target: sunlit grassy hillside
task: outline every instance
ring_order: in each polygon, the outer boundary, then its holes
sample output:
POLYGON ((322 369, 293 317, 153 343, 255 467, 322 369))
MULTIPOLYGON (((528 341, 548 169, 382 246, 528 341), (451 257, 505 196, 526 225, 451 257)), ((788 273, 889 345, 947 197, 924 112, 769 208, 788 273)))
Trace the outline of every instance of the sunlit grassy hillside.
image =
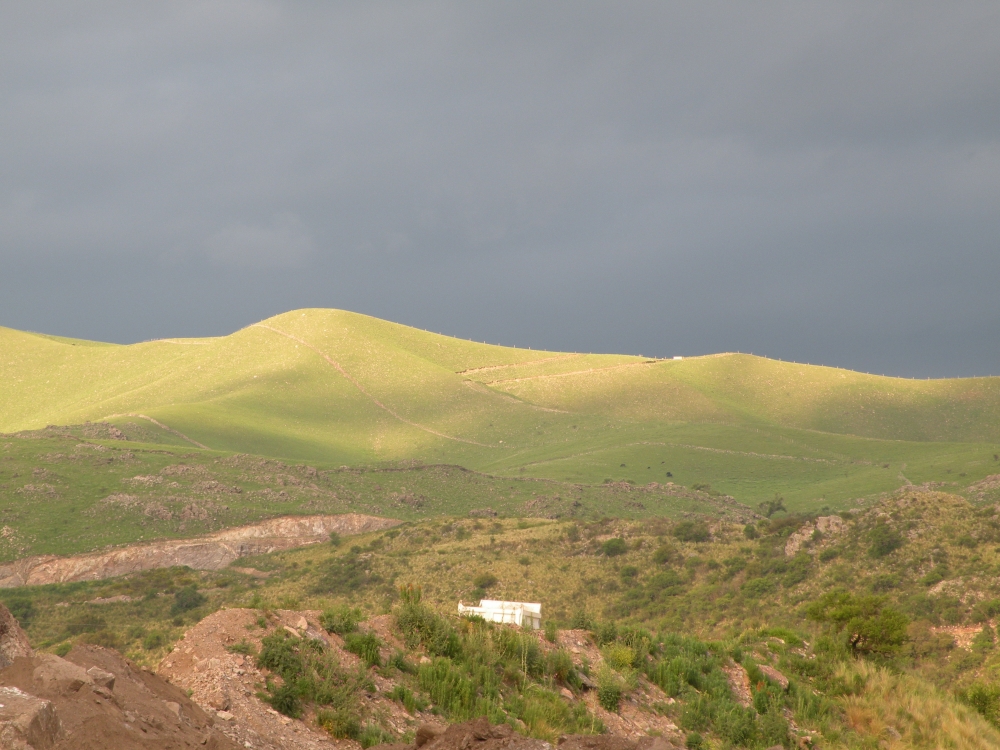
POLYGON ((1000 378, 910 381, 732 354, 663 361, 630 356, 544 352, 468 342, 344 311, 313 309, 285 313, 221 338, 173 339, 122 346, 58 338, 0 328, 0 431, 10 432, 102 420, 114 422, 143 416, 197 447, 308 461, 325 466, 372 464, 404 460, 457 464, 491 473, 589 483, 618 480, 707 484, 750 504, 782 494, 791 506, 838 506, 912 482, 948 482, 960 488, 997 472, 1000 437, 1000 378))

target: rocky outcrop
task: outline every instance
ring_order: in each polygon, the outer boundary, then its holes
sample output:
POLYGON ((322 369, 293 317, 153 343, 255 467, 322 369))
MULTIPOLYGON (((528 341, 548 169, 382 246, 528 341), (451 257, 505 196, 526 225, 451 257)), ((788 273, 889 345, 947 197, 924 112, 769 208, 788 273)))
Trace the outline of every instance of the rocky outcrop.
POLYGON ((62 735, 61 724, 52 703, 24 692, 17 687, 0 687, 0 748, 15 750, 46 750, 53 747, 62 735))
MULTIPOLYGON (((333 531, 341 535, 359 534, 388 528, 400 524, 397 520, 357 514, 329 516, 287 517, 272 519, 251 525, 229 529, 204 537, 131 546, 98 553, 67 557, 41 556, 27 558, 0 566, 0 588, 103 579, 152 569, 180 566, 201 570, 220 570, 241 557, 273 552, 327 541, 333 531)), ((0 619, 0 639, 4 622, 0 619)), ((0 662, 3 655, 0 644, 0 662)))
POLYGON ((26 634, 6 606, 0 604, 0 669, 7 667, 18 657, 30 656, 33 652, 26 634))
POLYGON ((804 547, 811 543, 816 539, 822 539, 837 535, 843 532, 846 525, 840 516, 823 516, 816 518, 815 523, 809 523, 790 535, 786 543, 785 550, 786 556, 794 556, 804 547))

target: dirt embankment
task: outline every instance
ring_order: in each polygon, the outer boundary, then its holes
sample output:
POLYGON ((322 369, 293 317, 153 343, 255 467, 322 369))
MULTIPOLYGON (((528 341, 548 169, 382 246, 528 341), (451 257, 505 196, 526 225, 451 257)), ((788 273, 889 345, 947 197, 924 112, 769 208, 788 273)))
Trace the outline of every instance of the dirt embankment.
POLYGON ((66 557, 52 555, 31 557, 0 566, 0 588, 103 579, 158 568, 185 566, 200 570, 220 570, 241 557, 273 552, 327 541, 332 531, 342 535, 359 534, 388 528, 400 524, 398 520, 357 514, 276 518, 246 526, 228 529, 208 536, 125 547, 103 552, 66 557))
POLYGON ((95 646, 78 646, 64 659, 45 653, 19 657, 0 674, 0 747, 15 750, 151 750, 155 748, 223 750, 236 750, 241 747, 215 728, 215 718, 189 699, 181 689, 154 675, 137 668, 114 651, 95 646))

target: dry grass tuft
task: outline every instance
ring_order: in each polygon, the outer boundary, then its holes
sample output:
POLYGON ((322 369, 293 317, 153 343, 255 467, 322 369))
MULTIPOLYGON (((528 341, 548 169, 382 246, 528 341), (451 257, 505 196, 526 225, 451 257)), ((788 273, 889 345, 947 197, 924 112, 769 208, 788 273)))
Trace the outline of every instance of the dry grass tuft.
POLYGON ((911 675, 900 674, 863 662, 843 665, 838 675, 851 684, 859 674, 865 686, 860 693, 843 699, 845 719, 849 727, 859 734, 878 737, 881 746, 892 748, 952 748, 956 750, 983 750, 1000 746, 1000 734, 973 710, 958 703, 931 685, 911 675))

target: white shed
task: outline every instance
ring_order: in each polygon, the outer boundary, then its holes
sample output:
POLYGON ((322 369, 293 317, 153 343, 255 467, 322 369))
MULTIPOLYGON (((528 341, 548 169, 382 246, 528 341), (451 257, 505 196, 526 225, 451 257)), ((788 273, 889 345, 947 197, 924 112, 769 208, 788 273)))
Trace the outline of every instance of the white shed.
POLYGON ((513 624, 523 628, 536 630, 541 628, 541 604, 537 603, 491 600, 481 600, 479 606, 469 606, 459 603, 458 608, 459 614, 468 615, 478 615, 488 621, 507 624, 513 624))

